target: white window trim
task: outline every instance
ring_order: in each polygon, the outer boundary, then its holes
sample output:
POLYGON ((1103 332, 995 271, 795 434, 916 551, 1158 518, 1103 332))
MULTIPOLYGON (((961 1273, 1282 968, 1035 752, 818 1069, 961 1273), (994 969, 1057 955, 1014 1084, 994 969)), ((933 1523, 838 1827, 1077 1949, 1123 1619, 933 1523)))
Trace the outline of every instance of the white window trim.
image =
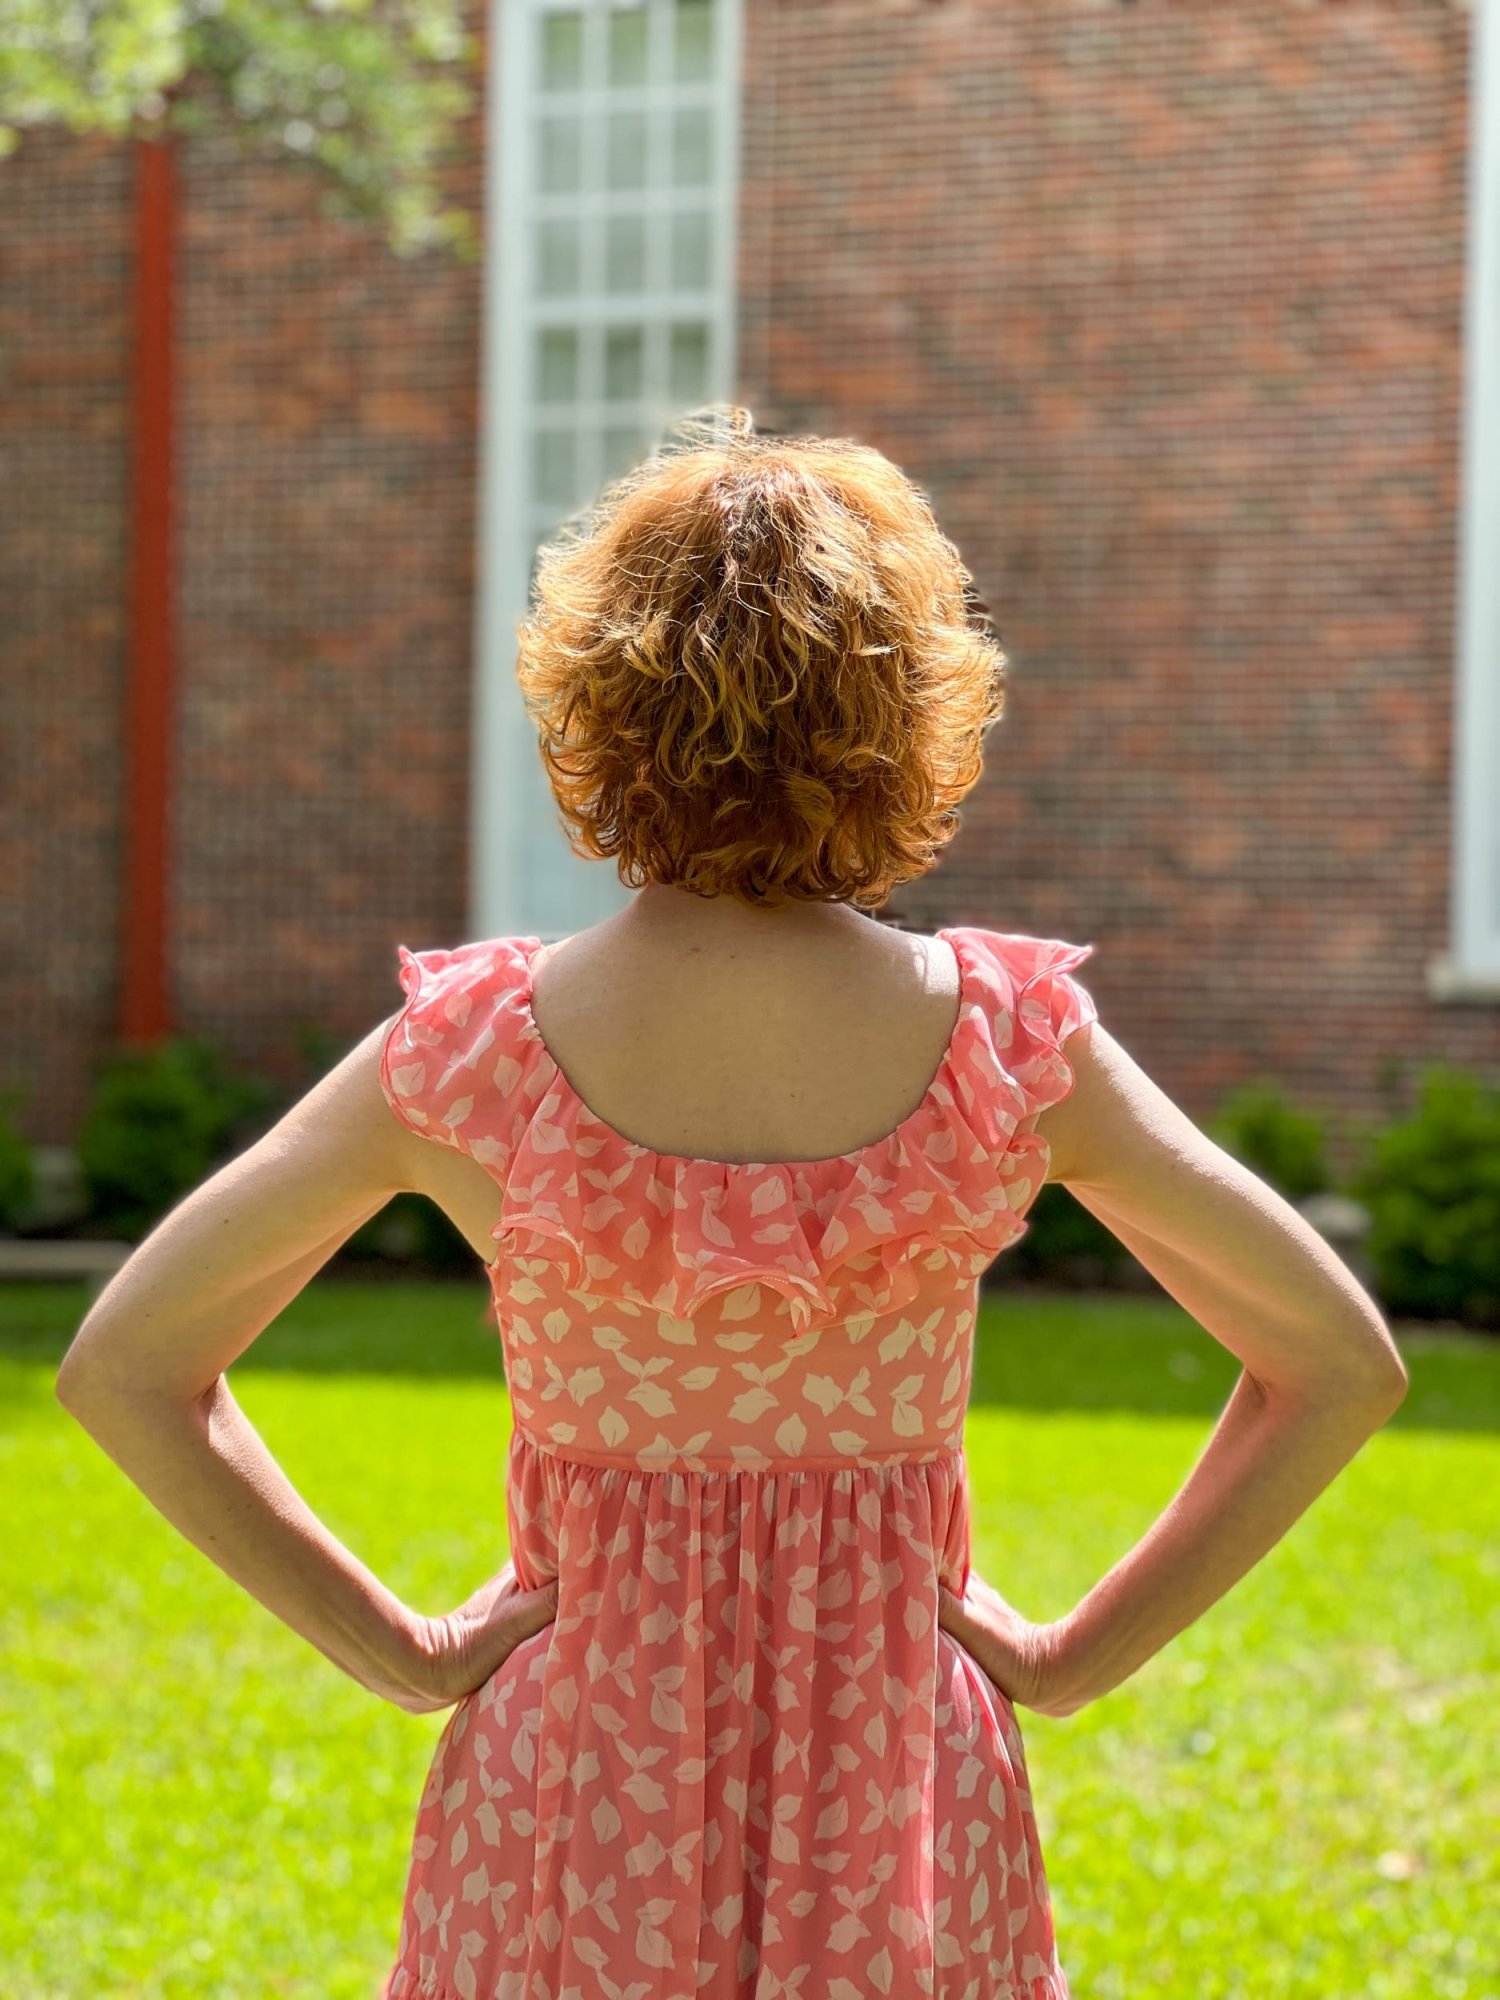
POLYGON ((1429 964, 1429 991, 1436 999, 1500 1000, 1500 0, 1473 0, 1470 39, 1470 95, 1464 368, 1465 374, 1457 625, 1458 651, 1453 743, 1454 797, 1451 951, 1429 964))
MULTIPOLYGON (((489 0, 488 79, 484 117, 486 242, 483 289, 468 905, 472 935, 495 936, 525 931, 551 935, 537 919, 522 879, 523 814, 534 812, 540 753, 515 680, 516 626, 528 607, 532 542, 517 454, 530 448, 525 405, 531 372, 532 320, 526 281, 533 162, 528 155, 527 63, 507 60, 546 10, 572 0, 489 0)), ((709 398, 728 397, 737 378, 739 218, 742 108, 743 0, 717 0, 721 33, 728 37, 719 109, 727 169, 721 178, 714 213, 722 249, 709 398)), ((612 862, 575 860, 568 865, 590 871, 589 898, 614 908, 629 898, 612 862)))

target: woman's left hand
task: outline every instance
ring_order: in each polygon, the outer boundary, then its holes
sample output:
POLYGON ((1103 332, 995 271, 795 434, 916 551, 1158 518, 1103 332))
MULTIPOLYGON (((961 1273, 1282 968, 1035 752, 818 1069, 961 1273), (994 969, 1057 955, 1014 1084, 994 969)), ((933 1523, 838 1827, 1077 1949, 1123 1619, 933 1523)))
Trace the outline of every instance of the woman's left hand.
POLYGON ((1068 1715, 1079 1705, 1067 1699, 1061 1686, 1058 1627, 1027 1620, 985 1580, 972 1570, 962 1598, 942 1585, 938 1586, 939 1624, 970 1653, 990 1680, 1011 1700, 1046 1715, 1068 1715))
POLYGON ((532 1590, 520 1586, 513 1563, 509 1560, 453 1612, 441 1617, 417 1619, 415 1629, 416 1660, 407 1666, 397 1704, 415 1714, 446 1707, 476 1691, 498 1670, 522 1641, 544 1630, 557 1616, 558 1580, 555 1576, 532 1590))

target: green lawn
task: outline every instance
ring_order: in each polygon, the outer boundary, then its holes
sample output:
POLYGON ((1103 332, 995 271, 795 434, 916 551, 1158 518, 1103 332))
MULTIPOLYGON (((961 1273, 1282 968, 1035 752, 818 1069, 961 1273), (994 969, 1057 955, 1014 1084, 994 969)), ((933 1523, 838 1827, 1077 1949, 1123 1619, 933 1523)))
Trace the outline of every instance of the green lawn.
MULTIPOLYGON (((1120 1690, 1067 1720, 1022 1712, 1063 1955, 1079 2000, 1494 2000, 1500 1958, 1497 1760, 1500 1342, 1398 1330, 1413 1378, 1406 1405, 1250 1578, 1120 1690)), ((64 1287, 0 1287, 0 1463, 7 1509, 0 1567, 1 1994, 4 2000, 115 2000, 115 1995, 368 2000, 393 1951, 411 1826, 440 1715, 413 1719, 367 1695, 245 1597, 163 1522, 52 1398, 54 1367, 85 1301, 64 1287)), ((481 1287, 325 1282, 313 1286, 232 1372, 235 1393, 313 1506, 393 1587, 424 1610, 449 1609, 503 1560, 504 1392, 481 1287)), ((1184 1476, 1233 1380, 1234 1362, 1169 1302, 1006 1295, 985 1304, 969 1433, 978 1566, 1032 1616, 1059 1615, 1144 1529, 1184 1476)))

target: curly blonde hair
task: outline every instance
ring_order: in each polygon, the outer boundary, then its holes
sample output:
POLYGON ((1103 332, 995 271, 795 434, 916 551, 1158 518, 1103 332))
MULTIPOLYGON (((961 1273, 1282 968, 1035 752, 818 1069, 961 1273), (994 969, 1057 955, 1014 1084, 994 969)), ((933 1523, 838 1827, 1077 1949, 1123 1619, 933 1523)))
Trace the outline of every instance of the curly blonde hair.
POLYGON ((663 883, 769 906, 794 898, 879 907, 898 884, 931 868, 958 827, 957 804, 981 775, 983 732, 1003 713, 1005 661, 968 568, 935 521, 926 495, 879 451, 843 437, 757 435, 749 410, 716 403, 681 420, 673 437, 567 521, 539 551, 530 610, 518 624, 518 682, 574 852, 615 858, 627 884, 663 883))

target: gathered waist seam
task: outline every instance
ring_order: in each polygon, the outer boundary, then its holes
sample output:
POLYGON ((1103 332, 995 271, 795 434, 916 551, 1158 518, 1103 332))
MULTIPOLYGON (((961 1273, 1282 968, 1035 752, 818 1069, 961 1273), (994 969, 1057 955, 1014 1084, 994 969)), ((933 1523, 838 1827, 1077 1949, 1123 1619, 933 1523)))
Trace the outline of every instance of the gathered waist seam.
POLYGON ((910 1467, 957 1465, 964 1458, 961 1441, 934 1453, 894 1455, 880 1459, 843 1456, 822 1458, 809 1457, 753 1463, 713 1462, 690 1455, 653 1464, 558 1448, 538 1438, 519 1423, 512 1424, 511 1447, 519 1443, 558 1464, 653 1477, 676 1474, 698 1478, 788 1478, 833 1472, 876 1473, 910 1467))

